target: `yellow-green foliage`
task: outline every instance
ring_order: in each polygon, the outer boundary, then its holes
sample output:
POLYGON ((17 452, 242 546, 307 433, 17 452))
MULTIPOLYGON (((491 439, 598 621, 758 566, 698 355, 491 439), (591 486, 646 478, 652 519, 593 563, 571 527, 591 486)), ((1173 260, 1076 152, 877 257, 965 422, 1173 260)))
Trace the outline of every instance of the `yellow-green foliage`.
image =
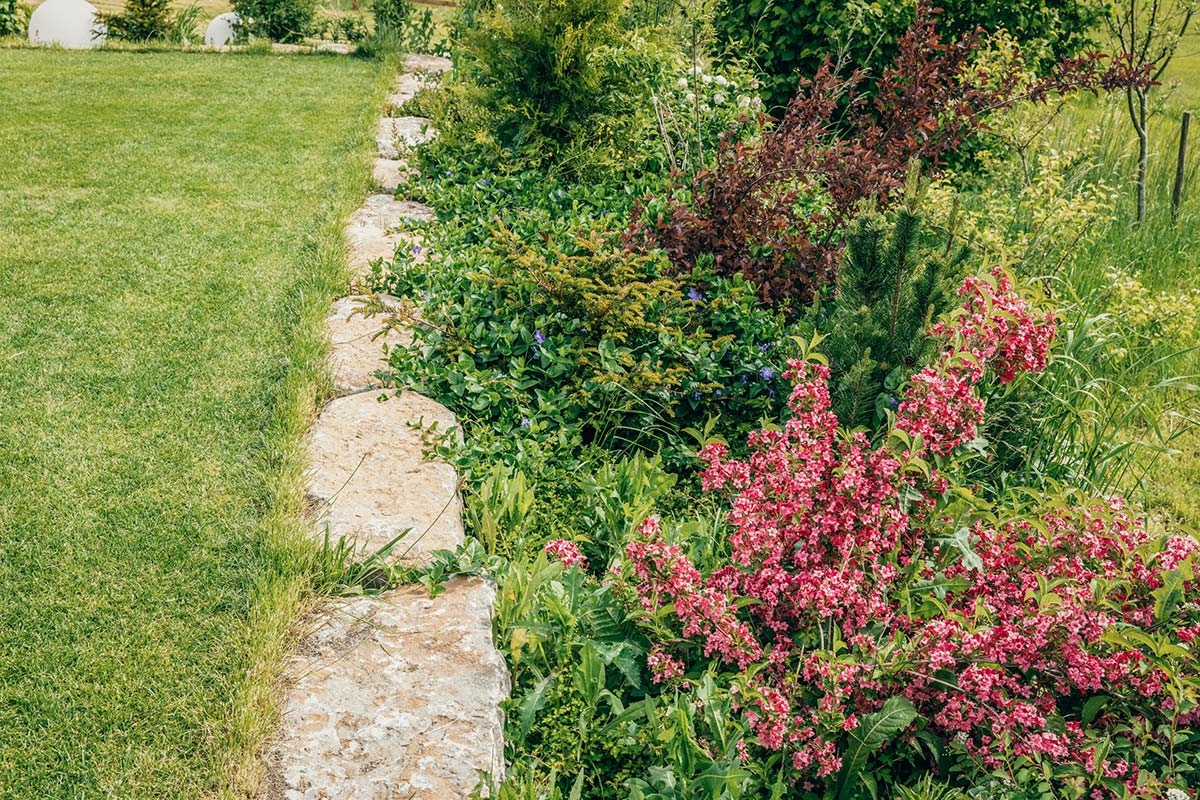
POLYGON ((1200 337, 1200 288, 1180 288, 1169 291, 1152 292, 1138 278, 1114 270, 1111 274, 1110 310, 1116 315, 1148 337, 1161 340, 1181 346, 1190 345, 1200 337))
MULTIPOLYGON (((978 181, 979 189, 967 198, 957 220, 958 236, 972 244, 992 264, 1012 268, 1025 263, 1026 269, 1038 274, 1056 274, 1073 265, 1081 252, 1100 238, 1116 207, 1117 193, 1113 186, 1093 174, 1083 153, 1076 150, 1057 150, 1047 146, 1024 154, 1019 162, 1010 152, 985 150, 977 154, 982 166, 982 178, 978 181)), ((930 201, 946 219, 954 212, 957 193, 953 187, 963 182, 955 174, 947 174, 930 186, 930 201)))

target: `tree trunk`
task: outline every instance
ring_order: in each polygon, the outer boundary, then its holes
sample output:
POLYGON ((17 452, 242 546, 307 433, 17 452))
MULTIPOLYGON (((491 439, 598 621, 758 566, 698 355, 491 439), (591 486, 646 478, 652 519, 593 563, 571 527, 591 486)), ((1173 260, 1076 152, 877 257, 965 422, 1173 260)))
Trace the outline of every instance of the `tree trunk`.
POLYGON ((1148 134, 1147 127, 1148 105, 1148 93, 1146 89, 1139 89, 1137 93, 1138 105, 1138 118, 1137 131, 1139 147, 1137 174, 1137 220, 1139 224, 1145 221, 1146 213, 1146 200, 1148 173, 1148 134))

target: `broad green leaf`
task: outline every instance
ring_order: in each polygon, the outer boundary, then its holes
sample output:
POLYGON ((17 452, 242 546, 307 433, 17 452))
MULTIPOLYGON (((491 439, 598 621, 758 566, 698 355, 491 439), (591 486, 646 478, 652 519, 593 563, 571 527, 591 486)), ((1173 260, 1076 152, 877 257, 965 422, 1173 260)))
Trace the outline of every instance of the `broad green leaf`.
POLYGON ((879 710, 862 718, 858 727, 852 731, 843 756, 843 766, 839 775, 836 796, 839 800, 847 800, 861 781, 863 771, 871 755, 887 741, 894 738, 906 729, 919 715, 909 699, 899 696, 895 696, 888 699, 879 710))

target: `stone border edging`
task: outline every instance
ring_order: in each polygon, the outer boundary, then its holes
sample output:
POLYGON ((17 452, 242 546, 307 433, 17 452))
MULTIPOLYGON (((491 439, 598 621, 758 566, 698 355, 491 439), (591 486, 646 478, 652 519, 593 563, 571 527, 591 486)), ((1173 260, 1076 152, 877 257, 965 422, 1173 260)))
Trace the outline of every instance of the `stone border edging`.
MULTIPOLYGON (((287 671, 290 678, 279 734, 270 751, 262 794, 273 800, 446 800, 470 797, 483 773, 498 781, 504 774, 502 701, 510 690, 505 662, 492 641, 491 612, 496 591, 486 579, 457 578, 434 599, 421 587, 406 586, 376 595, 326 601, 309 620, 287 671)), ((464 541, 458 480, 452 466, 424 458, 424 430, 453 428, 458 422, 447 408, 413 392, 380 392, 372 373, 383 367, 386 348, 406 341, 406 332, 386 329, 358 312, 364 302, 393 303, 396 298, 349 296, 336 301, 327 323, 331 346, 331 373, 339 395, 322 410, 307 439, 311 465, 309 495, 316 509, 313 536, 347 537, 369 554, 404 533, 390 560, 420 564, 435 549, 454 549, 464 541)), ((397 247, 413 241, 413 236, 395 230, 406 220, 432 220, 432 208, 382 194, 369 196, 347 225, 351 269, 361 281, 372 259, 393 257, 397 247)), ((381 155, 387 170, 375 164, 376 180, 399 174, 403 151, 428 139, 428 121, 402 117, 404 130, 421 132, 381 155)), ((448 60, 410 55, 390 102, 414 94, 421 84, 415 73, 449 70, 448 60)))

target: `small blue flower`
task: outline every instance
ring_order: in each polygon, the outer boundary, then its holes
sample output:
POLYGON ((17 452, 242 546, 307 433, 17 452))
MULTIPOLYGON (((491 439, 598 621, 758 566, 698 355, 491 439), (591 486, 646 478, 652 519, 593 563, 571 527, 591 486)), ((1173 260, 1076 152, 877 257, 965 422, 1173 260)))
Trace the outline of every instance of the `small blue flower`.
POLYGON ((695 403, 700 401, 702 396, 700 392, 694 392, 692 395, 692 399, 695 403))
POLYGON ((546 338, 542 330, 538 329, 534 334, 534 338, 535 342, 539 345, 544 344, 546 338))
POLYGON ((490 179, 484 178, 479 182, 484 186, 489 186, 491 182, 490 183, 490 179))
POLYGON ((775 375, 774 370, 769 367, 763 367, 759 372, 760 377, 765 381, 770 381, 774 379, 775 375))
POLYGON ((714 397, 720 398, 723 397, 723 390, 719 388, 716 388, 713 393, 714 397))
POLYGON ((888 405, 890 409, 895 410, 898 408, 899 402, 898 398, 894 396, 890 396, 888 401, 888 405))
POLYGON ((413 244, 412 249, 412 253, 414 256, 418 255, 422 252, 423 248, 418 244, 413 244))
POLYGON ((739 376, 739 382, 744 385, 748 382, 748 375, 744 373, 739 376))
POLYGON ((769 343, 764 343, 759 345, 758 349, 762 352, 767 352, 772 346, 772 344, 768 342, 769 343))
POLYGON ((774 399, 777 395, 776 391, 772 389, 768 391, 768 396, 772 399, 774 399))
POLYGON ((450 178, 452 178, 454 173, 450 170, 445 171, 445 177, 450 178))
POLYGON ((529 418, 526 417, 521 419, 521 427, 528 430, 531 426, 531 422, 529 418))
POLYGON ((692 287, 687 293, 687 297, 691 300, 698 303, 703 301, 703 295, 698 288, 692 287))

